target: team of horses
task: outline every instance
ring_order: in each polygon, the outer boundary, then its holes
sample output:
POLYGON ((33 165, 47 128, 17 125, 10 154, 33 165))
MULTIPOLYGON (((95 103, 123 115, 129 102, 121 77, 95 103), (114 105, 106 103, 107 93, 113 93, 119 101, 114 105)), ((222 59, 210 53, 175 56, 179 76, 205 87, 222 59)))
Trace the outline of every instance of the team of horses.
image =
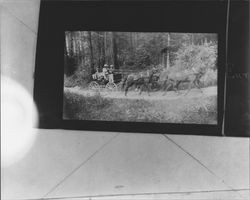
POLYGON ((122 88, 124 88, 125 92, 125 96, 126 96, 129 90, 129 88, 134 87, 141 92, 139 93, 141 94, 143 90, 146 90, 149 96, 150 94, 151 85, 153 81, 154 75, 156 72, 156 70, 154 69, 152 70, 148 70, 144 72, 131 74, 127 75, 123 80, 123 83, 122 88))
POLYGON ((150 91, 152 91, 156 86, 159 90, 159 87, 163 92, 164 96, 171 87, 174 91, 178 92, 179 91, 179 87, 182 83, 186 83, 188 84, 188 88, 185 94, 186 94, 191 90, 192 86, 192 85, 199 89, 202 93, 201 86, 201 82, 200 80, 202 76, 203 76, 205 72, 201 70, 198 71, 192 70, 181 72, 171 72, 166 70, 164 71, 158 70, 160 69, 153 68, 153 69, 145 71, 146 72, 136 73, 130 74, 124 77, 122 85, 122 88, 124 88, 125 94, 125 96, 127 96, 129 89, 133 87, 139 90, 139 94, 141 94, 145 90, 150 97, 150 91))

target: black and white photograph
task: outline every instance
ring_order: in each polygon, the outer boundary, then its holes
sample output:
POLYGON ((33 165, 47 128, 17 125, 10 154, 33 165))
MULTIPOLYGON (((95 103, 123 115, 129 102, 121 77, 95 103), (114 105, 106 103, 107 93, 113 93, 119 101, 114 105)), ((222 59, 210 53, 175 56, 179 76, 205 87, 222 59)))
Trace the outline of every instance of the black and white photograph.
POLYGON ((95 0, 1 0, 0 25, 1 95, 1 200, 250 200, 250 90, 249 85, 250 65, 249 0, 95 0))
POLYGON ((78 120, 115 121, 140 122, 171 123, 188 124, 217 124, 217 80, 218 35, 215 33, 186 33, 164 32, 120 32, 76 31, 65 31, 64 63, 64 95, 63 119, 78 120))

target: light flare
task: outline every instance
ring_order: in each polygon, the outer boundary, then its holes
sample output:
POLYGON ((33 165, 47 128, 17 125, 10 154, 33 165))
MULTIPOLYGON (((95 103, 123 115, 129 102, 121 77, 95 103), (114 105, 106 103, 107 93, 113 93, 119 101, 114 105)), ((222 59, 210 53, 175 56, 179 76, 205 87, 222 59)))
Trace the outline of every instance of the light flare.
POLYGON ((1 74, 1 159, 2 167, 7 167, 21 160, 28 152, 32 146, 34 142, 36 135, 37 116, 37 112, 36 107, 31 96, 21 85, 14 81, 9 78, 5 77, 1 74))

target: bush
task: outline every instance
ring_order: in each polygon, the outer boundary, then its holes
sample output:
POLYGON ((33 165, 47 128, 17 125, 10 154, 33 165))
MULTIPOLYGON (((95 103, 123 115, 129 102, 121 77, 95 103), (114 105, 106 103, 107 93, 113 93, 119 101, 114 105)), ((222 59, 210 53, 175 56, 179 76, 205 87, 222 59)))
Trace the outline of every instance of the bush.
POLYGON ((67 76, 72 76, 75 72, 77 69, 77 60, 76 56, 70 57, 71 56, 66 56, 65 54, 64 61, 64 71, 67 76))
POLYGON ((140 66, 138 67, 144 68, 150 65, 151 64, 150 55, 145 49, 141 48, 142 49, 137 49, 136 53, 135 54, 135 65, 140 66))
MULTIPOLYGON (((90 72, 89 72, 85 70, 76 70, 74 74, 70 76, 64 75, 64 86, 67 87, 71 87, 80 86, 78 87, 85 88, 87 86, 90 81, 90 72)), ((77 67, 80 68, 82 67, 77 67)))
POLYGON ((216 86, 217 84, 217 70, 210 69, 209 68, 203 76, 202 76, 200 81, 201 81, 202 88, 203 87, 216 86))
POLYGON ((211 44, 206 44, 201 46, 199 45, 187 45, 182 47, 176 54, 176 58, 175 62, 174 67, 179 69, 179 71, 182 70, 187 70, 194 69, 198 71, 201 69, 216 69, 217 67, 217 45, 211 44))
POLYGON ((189 71, 191 70, 200 71, 206 72, 208 70, 216 70, 217 68, 217 45, 213 44, 206 44, 201 46, 199 45, 185 45, 177 51, 176 56, 173 67, 171 67, 171 71, 174 72, 181 72, 186 70, 189 71))

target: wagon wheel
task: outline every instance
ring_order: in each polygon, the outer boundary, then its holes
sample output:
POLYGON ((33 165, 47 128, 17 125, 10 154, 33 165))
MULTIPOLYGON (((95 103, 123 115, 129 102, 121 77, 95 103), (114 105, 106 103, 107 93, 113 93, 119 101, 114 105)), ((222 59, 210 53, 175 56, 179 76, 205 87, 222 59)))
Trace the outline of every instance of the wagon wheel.
POLYGON ((100 88, 99 84, 95 81, 92 81, 89 85, 89 87, 88 85, 89 90, 93 90, 96 91, 100 89, 100 88))
POLYGON ((117 89, 117 85, 114 83, 107 83, 106 87, 105 88, 109 91, 116 91, 117 89))

